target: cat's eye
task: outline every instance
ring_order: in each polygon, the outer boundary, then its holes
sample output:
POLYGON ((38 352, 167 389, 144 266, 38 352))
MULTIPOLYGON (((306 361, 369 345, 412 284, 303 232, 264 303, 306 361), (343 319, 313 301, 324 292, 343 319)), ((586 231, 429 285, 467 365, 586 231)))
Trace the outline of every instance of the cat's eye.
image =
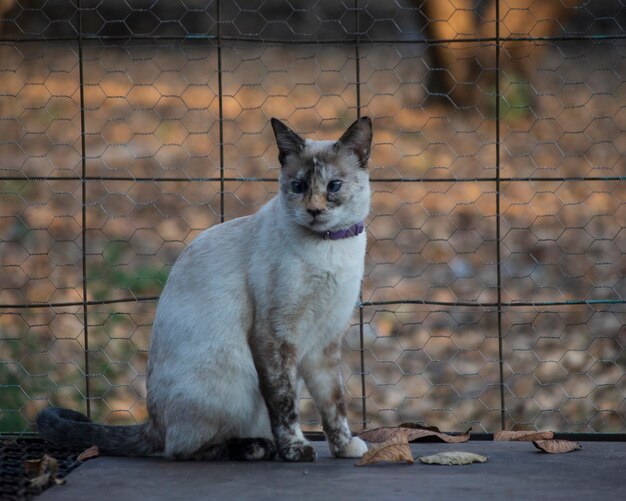
POLYGON ((338 192, 341 188, 342 184, 342 181, 338 180, 333 180, 328 183, 327 187, 327 191, 330 193, 334 193, 338 192))
POLYGON ((305 192, 306 190, 306 185, 303 181, 295 180, 291 182, 291 188, 293 192, 297 194, 301 194, 305 192))

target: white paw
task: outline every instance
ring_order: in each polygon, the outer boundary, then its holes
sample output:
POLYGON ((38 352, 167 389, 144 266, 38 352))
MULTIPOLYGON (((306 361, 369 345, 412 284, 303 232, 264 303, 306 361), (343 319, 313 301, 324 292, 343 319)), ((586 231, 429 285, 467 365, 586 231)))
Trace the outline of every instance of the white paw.
POLYGON ((337 457, 348 458, 360 458, 367 452, 368 448, 364 441, 357 437, 352 437, 351 441, 347 445, 343 450, 339 451, 336 455, 337 457))

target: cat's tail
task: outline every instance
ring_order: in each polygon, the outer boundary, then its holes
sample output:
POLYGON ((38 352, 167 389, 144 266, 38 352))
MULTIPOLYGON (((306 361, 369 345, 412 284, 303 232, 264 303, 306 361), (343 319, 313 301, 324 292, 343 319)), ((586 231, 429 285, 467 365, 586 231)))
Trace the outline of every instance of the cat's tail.
POLYGON ((160 452, 161 448, 147 432, 148 424, 125 426, 113 426, 94 423, 86 416, 73 410, 60 408, 46 408, 38 415, 37 422, 39 433, 46 439, 54 443, 77 449, 90 447, 94 445, 98 446, 101 454, 117 456, 145 456, 160 452))

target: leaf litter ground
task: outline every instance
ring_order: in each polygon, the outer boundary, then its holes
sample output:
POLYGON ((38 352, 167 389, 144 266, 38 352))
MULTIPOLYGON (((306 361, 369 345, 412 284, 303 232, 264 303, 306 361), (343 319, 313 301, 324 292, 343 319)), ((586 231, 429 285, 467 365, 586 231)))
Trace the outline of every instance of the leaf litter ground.
MULTIPOLYGON (((440 432, 439 428, 415 423, 404 423, 396 427, 381 427, 360 432, 359 437, 366 441, 374 444, 355 466, 361 466, 379 463, 404 463, 411 464, 415 462, 408 443, 426 440, 430 441, 434 438, 446 443, 460 443, 468 441, 470 437, 470 429, 459 435, 452 435, 440 432)), ((494 434, 493 441, 507 441, 530 442, 538 449, 547 453, 556 454, 571 452, 582 448, 579 443, 566 440, 554 439, 554 432, 548 431, 539 432, 533 431, 512 431, 504 430, 494 434)), ((488 457, 463 451, 450 451, 417 458, 420 462, 428 464, 449 465, 463 465, 477 462, 482 463, 487 461, 488 457)))

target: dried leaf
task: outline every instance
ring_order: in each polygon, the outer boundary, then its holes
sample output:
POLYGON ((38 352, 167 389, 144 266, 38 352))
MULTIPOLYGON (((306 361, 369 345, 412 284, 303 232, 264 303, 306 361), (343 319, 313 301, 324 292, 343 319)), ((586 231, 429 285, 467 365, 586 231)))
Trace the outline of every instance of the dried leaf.
POLYGON ((426 464, 449 465, 463 465, 478 462, 483 463, 487 461, 487 457, 477 454, 460 451, 450 451, 427 456, 419 457, 419 461, 426 464))
POLYGON ((549 440, 554 438, 554 433, 550 431, 539 432, 529 431, 499 431, 494 434, 493 441, 526 441, 549 440))
POLYGON ((425 430, 431 431, 439 433, 440 431, 439 427, 434 426, 430 426, 425 424, 414 422, 404 422, 397 426, 400 428, 407 428, 425 430))
POLYGON ((545 452, 554 454, 565 453, 573 451, 583 447, 577 442, 570 441, 566 440, 538 440, 532 442, 535 447, 545 452))
POLYGON ((428 429, 411 429, 409 432, 409 441, 412 442, 422 439, 430 438, 435 437, 447 443, 460 443, 468 441, 470 437, 471 427, 462 434, 460 435, 450 435, 445 433, 432 431, 428 429))
POLYGON ((41 475, 42 469, 42 465, 45 456, 39 459, 30 460, 26 460, 24 465, 25 473, 28 478, 33 477, 41 475))
POLYGON ((99 448, 96 446, 92 446, 85 450, 78 456, 77 460, 80 461, 85 461, 92 458, 99 456, 99 448))
POLYGON ((399 434, 403 429, 396 427, 381 427, 362 431, 358 434, 359 438, 368 442, 375 443, 382 443, 391 440, 399 434))
POLYGON ((31 460, 27 460, 25 464, 25 471, 28 477, 33 477, 30 481, 30 486, 38 488, 43 488, 49 485, 50 483, 61 484, 66 482, 62 479, 57 478, 58 468, 58 463, 56 459, 46 454, 45 454, 39 459, 31 460))
POLYGON ((381 427, 362 431, 358 434, 359 438, 372 443, 382 443, 392 439, 402 430, 396 427, 381 427))
POLYGON ((35 477, 30 480, 30 486, 36 488, 42 489, 48 486, 50 482, 51 473, 49 472, 35 477))
POLYGON ((373 443, 381 443, 390 440, 399 433, 407 432, 408 442, 414 442, 419 440, 436 438, 447 443, 459 443, 468 441, 470 437, 469 433, 471 428, 461 435, 451 435, 440 432, 437 428, 410 423, 404 423, 398 427, 382 427, 364 431, 359 433, 359 437, 364 440, 373 443))
POLYGON ((389 440, 368 450, 363 457, 355 466, 360 466, 382 462, 400 463, 399 462, 413 463, 413 457, 409 445, 406 431, 403 430, 398 432, 389 440))
POLYGON ((27 460, 25 463, 25 471, 28 476, 39 476, 49 471, 55 473, 58 468, 58 464, 56 459, 46 454, 44 454, 40 459, 27 460))

